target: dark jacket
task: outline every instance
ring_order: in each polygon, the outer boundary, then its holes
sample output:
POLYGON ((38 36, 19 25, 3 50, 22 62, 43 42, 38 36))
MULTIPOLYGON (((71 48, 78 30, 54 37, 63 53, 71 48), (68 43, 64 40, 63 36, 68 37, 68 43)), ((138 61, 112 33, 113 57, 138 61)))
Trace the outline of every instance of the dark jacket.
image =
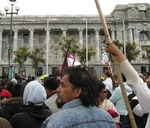
MULTIPOLYGON (((139 116, 134 113, 133 114, 134 118, 137 126, 137 128, 145 128, 147 122, 148 114, 144 114, 141 116, 139 116)), ((131 107, 132 111, 136 106, 137 108, 137 106, 139 103, 137 98, 134 97, 136 97, 134 93, 133 93, 128 96, 128 97, 131 107)), ((125 120, 127 121, 123 124, 123 128, 132 128, 131 125, 129 118, 129 117, 125 120)))
POLYGON ((44 120, 49 116, 50 116, 50 112, 48 108, 44 105, 39 106, 31 105, 24 105, 20 108, 19 112, 14 115, 10 121, 11 124, 13 128, 41 128, 41 125, 44 120))
POLYGON ((22 98, 20 97, 15 97, 11 98, 4 98, 2 101, 3 105, 1 106, 0 113, 0 117, 2 117, 8 120, 10 120, 15 113, 16 113, 18 109, 18 107, 19 109, 22 104, 22 98))

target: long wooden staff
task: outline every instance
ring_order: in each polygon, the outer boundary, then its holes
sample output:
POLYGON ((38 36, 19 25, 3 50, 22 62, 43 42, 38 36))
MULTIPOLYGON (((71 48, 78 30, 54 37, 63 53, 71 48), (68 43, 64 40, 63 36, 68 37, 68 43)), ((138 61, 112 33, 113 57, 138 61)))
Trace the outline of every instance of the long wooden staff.
MULTIPOLYGON (((117 59, 114 55, 111 54, 112 60, 117 74, 121 89, 125 104, 128 111, 129 117, 132 127, 133 128, 137 128, 134 118, 130 105, 126 92, 123 82, 122 78, 121 73, 117 59)), ((106 39, 106 41, 112 43, 108 30, 105 19, 104 18, 100 5, 98 1, 99 0, 95 0, 95 3, 97 7, 99 14, 100 18, 104 31, 106 39)))

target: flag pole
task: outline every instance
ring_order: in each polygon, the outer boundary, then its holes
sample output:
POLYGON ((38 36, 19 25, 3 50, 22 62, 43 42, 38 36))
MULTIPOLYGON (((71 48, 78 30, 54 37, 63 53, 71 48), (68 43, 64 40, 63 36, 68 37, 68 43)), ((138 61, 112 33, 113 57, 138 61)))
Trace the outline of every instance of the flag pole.
MULTIPOLYGON (((120 85, 122 93, 126 107, 128 111, 129 117, 132 127, 133 128, 137 128, 134 118, 131 108, 126 92, 123 82, 122 78, 121 73, 117 59, 114 55, 111 54, 111 57, 116 71, 120 85)), ((102 12, 100 5, 98 0, 95 0, 96 7, 97 7, 100 19, 101 22, 104 30, 106 41, 107 42, 112 43, 108 30, 107 25, 102 12)))
POLYGON ((67 49, 63 63, 58 76, 61 76, 66 65, 68 66, 67 61, 68 52, 71 44, 71 39, 68 45, 67 49))

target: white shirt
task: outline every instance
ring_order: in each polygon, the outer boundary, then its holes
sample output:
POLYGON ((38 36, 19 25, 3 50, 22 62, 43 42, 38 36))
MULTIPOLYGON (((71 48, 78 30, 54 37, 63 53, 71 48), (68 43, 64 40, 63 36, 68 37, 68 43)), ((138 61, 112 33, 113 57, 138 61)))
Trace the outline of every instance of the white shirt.
POLYGON ((144 113, 149 113, 148 120, 147 118, 147 123, 145 127, 146 128, 150 128, 150 89, 148 88, 146 83, 141 79, 140 78, 137 72, 136 71, 128 61, 129 60, 126 60, 122 62, 121 61, 120 66, 121 70, 127 79, 127 82, 130 86, 131 84, 131 87, 138 98, 139 102, 140 105, 144 113))

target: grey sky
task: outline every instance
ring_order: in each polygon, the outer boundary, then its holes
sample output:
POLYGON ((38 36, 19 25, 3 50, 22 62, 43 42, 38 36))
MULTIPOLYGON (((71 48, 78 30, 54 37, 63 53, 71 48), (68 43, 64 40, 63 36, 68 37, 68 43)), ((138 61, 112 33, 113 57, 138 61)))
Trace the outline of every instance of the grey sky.
MULTIPOLYGON (((60 14, 67 15, 76 15, 74 14, 83 15, 98 15, 98 12, 95 4, 95 0, 18 0, 16 4, 18 6, 21 8, 19 12, 19 15, 62 15, 60 14)), ((99 0, 99 2, 101 6, 102 11, 104 15, 110 14, 111 12, 114 8, 116 4, 120 4, 137 3, 150 3, 150 1, 148 0, 99 0)), ((0 10, 4 13, 5 13, 4 8, 4 6, 10 6, 7 0, 0 0, 0 10)))

